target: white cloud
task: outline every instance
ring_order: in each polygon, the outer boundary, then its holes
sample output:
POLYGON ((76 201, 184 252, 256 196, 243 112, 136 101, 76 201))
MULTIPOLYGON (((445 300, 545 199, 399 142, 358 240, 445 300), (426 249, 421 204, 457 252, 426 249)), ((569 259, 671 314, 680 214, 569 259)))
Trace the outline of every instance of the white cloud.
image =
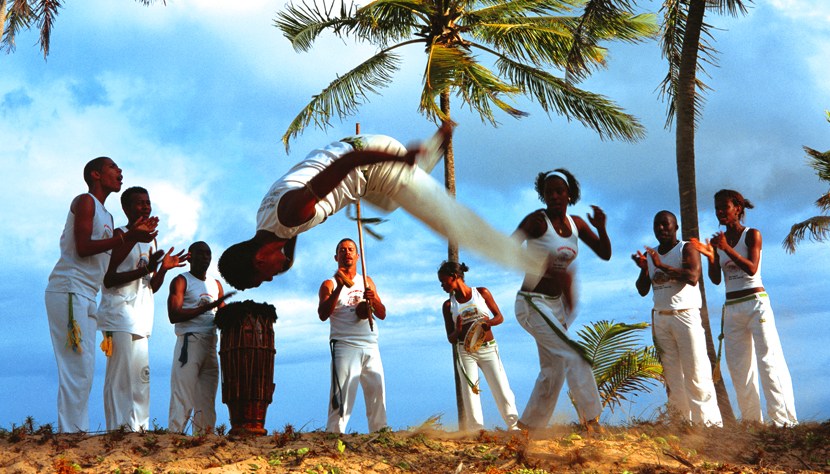
MULTIPOLYGON (((819 0, 770 0, 768 2, 784 16, 795 20, 815 22, 814 25, 823 23, 824 29, 830 21, 830 3, 819 0)), ((811 24, 804 25, 809 28, 811 24)))

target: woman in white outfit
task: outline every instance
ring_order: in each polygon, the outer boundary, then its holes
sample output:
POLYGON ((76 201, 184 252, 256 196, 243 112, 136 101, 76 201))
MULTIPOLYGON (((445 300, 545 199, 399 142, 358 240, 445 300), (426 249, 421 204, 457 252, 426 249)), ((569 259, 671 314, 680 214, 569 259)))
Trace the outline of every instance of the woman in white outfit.
POLYGON ((466 420, 466 426, 461 426, 460 431, 473 431, 485 429, 478 386, 479 380, 479 369, 481 369, 508 430, 515 430, 518 419, 515 397, 509 385, 491 328, 502 323, 504 319, 490 291, 484 287, 471 287, 466 284, 463 274, 470 269, 463 263, 444 261, 437 272, 442 289, 451 296, 443 305, 443 314, 449 342, 457 345, 459 369, 465 379, 461 392, 465 411, 469 415, 466 420), (469 352, 465 349, 465 336, 471 325, 478 321, 484 321, 486 329, 483 338, 484 342, 477 351, 469 352))
POLYGON ((726 360, 736 393, 743 421, 763 422, 758 383, 759 376, 763 388, 769 420, 777 426, 794 426, 797 422, 791 378, 784 356, 769 299, 761 279, 762 239, 760 231, 743 225, 745 210, 755 207, 737 191, 724 189, 715 194, 715 209, 719 224, 726 227, 726 232, 717 232, 705 244, 695 239, 690 239, 700 253, 708 258, 708 276, 716 286, 724 279, 726 294, 722 317, 722 334, 724 338, 726 360))
POLYGON ((536 340, 540 362, 540 371, 530 398, 519 422, 520 428, 539 429, 546 427, 552 415, 563 384, 566 378, 575 403, 580 421, 591 431, 597 427, 602 406, 592 368, 592 362, 579 345, 568 336, 568 329, 574 320, 571 265, 578 253, 578 241, 582 240, 597 255, 605 261, 611 258, 611 244, 605 228, 606 216, 598 206, 591 206, 594 214, 586 216, 594 230, 579 216, 567 214, 568 206, 576 203, 580 197, 579 184, 570 172, 562 168, 540 174, 536 178, 535 187, 540 199, 547 206, 526 215, 513 235, 526 242, 528 249, 545 252, 548 256, 548 270, 542 279, 527 274, 515 302, 516 319, 536 340))

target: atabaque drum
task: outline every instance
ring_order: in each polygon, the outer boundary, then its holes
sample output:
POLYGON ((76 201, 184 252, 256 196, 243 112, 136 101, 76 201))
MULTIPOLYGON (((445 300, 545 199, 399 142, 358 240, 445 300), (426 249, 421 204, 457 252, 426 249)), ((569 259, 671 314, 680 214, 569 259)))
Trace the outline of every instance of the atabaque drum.
POLYGON ((220 357, 222 384, 222 402, 227 405, 230 413, 231 435, 264 435, 268 432, 264 427, 267 409, 271 402, 275 386, 273 381, 274 375, 275 344, 273 327, 277 317, 274 306, 249 300, 228 304, 217 311, 215 322, 220 331, 220 357))

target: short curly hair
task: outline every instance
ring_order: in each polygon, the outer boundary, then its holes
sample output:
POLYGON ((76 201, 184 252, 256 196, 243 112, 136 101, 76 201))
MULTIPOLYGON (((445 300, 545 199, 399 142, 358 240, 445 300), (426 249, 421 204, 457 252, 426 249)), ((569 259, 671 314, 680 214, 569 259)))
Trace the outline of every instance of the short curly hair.
POLYGON ((233 245, 224 251, 218 262, 218 268, 221 275, 226 282, 238 290, 243 290, 253 287, 252 278, 254 274, 254 258, 261 245, 255 239, 251 239, 233 245))
POLYGON ((540 172, 537 176, 535 182, 535 189, 541 202, 545 202, 544 197, 544 184, 550 173, 555 172, 561 173, 567 177, 566 183, 568 187, 569 201, 571 205, 576 204, 579 200, 581 196, 579 183, 573 175, 566 169, 562 168, 558 168, 550 171, 540 172))

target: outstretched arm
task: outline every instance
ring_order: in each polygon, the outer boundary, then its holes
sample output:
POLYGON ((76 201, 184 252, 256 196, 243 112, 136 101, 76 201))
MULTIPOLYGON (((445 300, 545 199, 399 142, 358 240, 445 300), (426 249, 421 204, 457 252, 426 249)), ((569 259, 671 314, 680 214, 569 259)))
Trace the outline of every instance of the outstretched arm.
POLYGON ((579 238, 589 246, 597 256, 604 260, 610 260, 612 253, 611 242, 606 230, 606 216, 602 209, 597 206, 592 205, 593 215, 588 215, 589 222, 596 229, 596 233, 591 229, 583 219, 578 216, 572 216, 578 230, 579 238))

